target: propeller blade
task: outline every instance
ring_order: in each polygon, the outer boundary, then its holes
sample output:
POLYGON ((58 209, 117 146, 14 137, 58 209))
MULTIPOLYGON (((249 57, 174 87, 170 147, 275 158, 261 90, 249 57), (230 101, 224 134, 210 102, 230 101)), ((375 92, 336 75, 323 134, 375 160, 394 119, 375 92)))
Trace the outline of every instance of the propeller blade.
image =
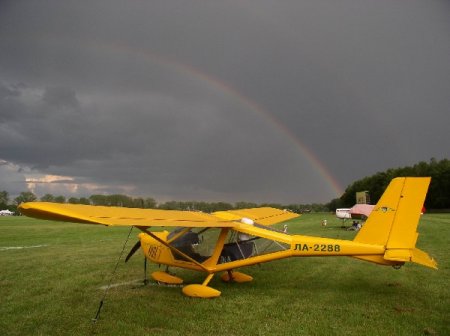
POLYGON ((130 251, 125 260, 125 262, 127 262, 141 246, 141 244, 140 239, 133 247, 130 251))

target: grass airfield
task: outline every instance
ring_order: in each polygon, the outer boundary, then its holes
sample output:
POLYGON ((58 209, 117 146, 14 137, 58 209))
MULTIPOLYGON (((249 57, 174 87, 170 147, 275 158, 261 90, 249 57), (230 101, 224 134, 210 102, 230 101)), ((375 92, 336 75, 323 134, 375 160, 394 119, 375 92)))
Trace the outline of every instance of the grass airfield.
MULTIPOLYGON (((182 295, 181 288, 156 286, 153 282, 143 286, 143 256, 139 252, 126 264, 122 261, 136 241, 138 230, 133 229, 112 284, 123 284, 110 288, 97 324, 92 322, 104 293, 101 287, 108 284, 115 265, 129 232, 129 228, 109 228, 101 226, 52 222, 20 217, 0 217, 0 335, 257 335, 450 335, 450 297, 449 293, 450 263, 449 259, 450 214, 425 214, 420 221, 418 246, 436 258, 439 264, 438 271, 410 263, 398 270, 344 257, 292 258, 240 269, 254 277, 253 283, 237 284, 224 284, 217 275, 209 285, 221 291, 223 296, 210 300, 189 298, 182 295)), ((293 233, 353 240, 355 233, 341 228, 342 222, 330 214, 308 214, 289 222, 289 232, 293 233), (328 227, 321 227, 322 219, 327 219, 328 227)), ((188 283, 201 283, 206 277, 201 273, 172 269, 188 283)), ((157 265, 148 264, 148 274, 157 269, 157 265)))

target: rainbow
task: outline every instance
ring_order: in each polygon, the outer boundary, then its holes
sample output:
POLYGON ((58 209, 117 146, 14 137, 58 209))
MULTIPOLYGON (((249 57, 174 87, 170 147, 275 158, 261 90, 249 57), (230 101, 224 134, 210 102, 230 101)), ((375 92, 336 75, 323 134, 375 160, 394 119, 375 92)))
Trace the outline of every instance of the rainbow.
POLYGON ((169 67, 171 69, 207 82, 207 83, 237 100, 241 103, 254 111, 284 135, 288 140, 294 144, 300 153, 319 174, 326 181, 334 195, 338 198, 343 192, 343 188, 337 180, 329 171, 325 165, 321 161, 307 146, 303 144, 297 136, 284 124, 268 111, 256 102, 240 93, 234 88, 223 81, 213 77, 189 65, 181 63, 173 59, 159 55, 151 51, 138 49, 123 45, 105 45, 101 47, 113 49, 115 51, 120 50, 120 51, 147 58, 156 63, 169 67))
MULTIPOLYGON (((329 187, 332 194, 338 197, 343 193, 343 189, 338 181, 316 155, 304 144, 300 140, 294 133, 273 114, 253 100, 239 92, 234 88, 225 82, 201 71, 193 66, 182 63, 172 58, 158 54, 148 49, 140 49, 136 47, 122 44, 106 43, 102 41, 86 40, 74 42, 82 43, 84 48, 106 50, 112 52, 120 52, 135 57, 143 58, 147 62, 152 62, 158 65, 166 67, 178 73, 186 75, 202 81, 235 99, 241 104, 255 112, 287 138, 289 142, 294 144, 299 153, 304 157, 311 166, 324 180, 329 187)), ((51 43, 70 43, 66 37, 63 42, 58 36, 49 34, 41 37, 51 43)))

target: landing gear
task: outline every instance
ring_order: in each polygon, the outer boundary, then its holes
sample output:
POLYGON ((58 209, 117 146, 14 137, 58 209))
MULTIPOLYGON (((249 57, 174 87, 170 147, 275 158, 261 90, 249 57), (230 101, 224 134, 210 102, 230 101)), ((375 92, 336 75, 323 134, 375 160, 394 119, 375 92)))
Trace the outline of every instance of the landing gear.
MULTIPOLYGON (((221 292, 206 285, 210 282, 214 275, 210 273, 202 284, 194 284, 185 286, 182 290, 185 295, 191 297, 208 298, 212 298, 220 296, 221 292)), ((243 283, 252 281, 253 279, 252 277, 243 273, 229 270, 221 275, 221 279, 225 282, 230 282, 243 283)))
MULTIPOLYGON (((208 286, 209 282, 211 281, 214 276, 214 273, 208 275, 202 284, 192 284, 184 286, 182 289, 183 294, 190 297, 201 298, 213 298, 221 296, 221 292, 213 288, 208 286)), ((157 271, 152 273, 151 276, 154 280, 160 283, 171 285, 179 285, 183 284, 183 279, 171 274, 170 275, 167 270, 165 271, 157 271)), ((252 281, 253 277, 243 273, 229 270, 221 275, 221 279, 225 282, 230 282, 243 283, 252 281)))
MULTIPOLYGON (((209 274, 202 284, 193 284, 182 287, 182 292, 187 296, 191 297, 208 298, 212 298, 220 296, 221 292, 217 290, 207 286, 215 274, 209 274)), ((151 274, 151 276, 154 280, 160 284, 171 285, 175 286, 183 284, 183 279, 169 273, 167 268, 166 271, 156 271, 151 274)))
POLYGON ((182 290, 183 294, 190 297, 207 298, 212 298, 221 296, 221 292, 213 288, 207 286, 207 285, 211 280, 213 278, 214 274, 209 274, 205 280, 201 285, 199 284, 194 284, 185 286, 182 290))

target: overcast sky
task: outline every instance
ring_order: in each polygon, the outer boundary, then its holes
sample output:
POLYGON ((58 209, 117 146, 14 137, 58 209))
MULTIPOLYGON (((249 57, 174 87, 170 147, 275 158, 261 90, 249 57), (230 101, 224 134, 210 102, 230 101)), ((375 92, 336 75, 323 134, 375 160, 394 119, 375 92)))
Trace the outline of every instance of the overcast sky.
POLYGON ((412 0, 205 1, 39 1, 1 0, 0 5, 0 189, 15 195, 28 189, 40 196, 48 192, 68 196, 87 196, 97 193, 122 193, 134 196, 152 197, 161 202, 168 200, 245 201, 290 203, 327 202, 336 197, 353 181, 386 169, 412 165, 418 162, 450 157, 450 1, 412 0))

